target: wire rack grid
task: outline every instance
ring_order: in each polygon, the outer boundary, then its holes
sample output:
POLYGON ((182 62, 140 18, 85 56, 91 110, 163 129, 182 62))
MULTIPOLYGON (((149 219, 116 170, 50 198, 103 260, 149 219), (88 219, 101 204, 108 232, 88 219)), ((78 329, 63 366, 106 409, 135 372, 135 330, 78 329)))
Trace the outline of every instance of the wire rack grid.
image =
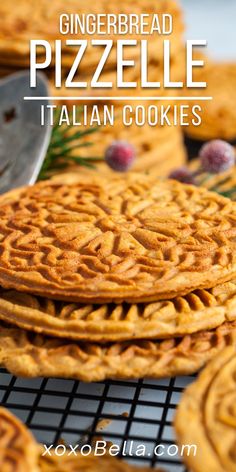
POLYGON ((155 468, 159 466, 170 472, 181 472, 185 470, 180 458, 176 454, 176 448, 169 448, 175 441, 172 425, 173 416, 182 391, 193 379, 193 377, 179 377, 174 379, 125 381, 107 381, 99 383, 86 384, 78 381, 58 379, 45 379, 41 378, 31 379, 17 378, 0 368, 0 403, 9 409, 29 427, 38 441, 48 445, 67 444, 90 444, 99 439, 119 445, 123 455, 123 459, 136 464, 148 466, 155 468), (145 445, 145 456, 136 457, 135 453, 140 444, 145 445), (157 444, 161 444, 161 456, 157 457, 154 453, 154 449, 157 444))

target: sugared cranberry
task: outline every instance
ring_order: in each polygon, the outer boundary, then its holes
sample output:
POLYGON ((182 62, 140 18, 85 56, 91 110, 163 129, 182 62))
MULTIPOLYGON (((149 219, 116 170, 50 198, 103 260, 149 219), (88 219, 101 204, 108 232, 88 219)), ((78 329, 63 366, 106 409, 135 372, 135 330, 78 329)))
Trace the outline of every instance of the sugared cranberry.
POLYGON ((235 153, 234 148, 230 144, 225 141, 221 140, 213 140, 208 142, 203 145, 200 151, 200 157, 201 165, 202 169, 206 172, 213 173, 219 173, 225 171, 231 167, 235 164, 235 153))
POLYGON ((135 150, 133 146, 129 143, 124 141, 115 141, 108 147, 105 153, 105 160, 108 165, 115 171, 124 172, 130 169, 135 159, 135 150))

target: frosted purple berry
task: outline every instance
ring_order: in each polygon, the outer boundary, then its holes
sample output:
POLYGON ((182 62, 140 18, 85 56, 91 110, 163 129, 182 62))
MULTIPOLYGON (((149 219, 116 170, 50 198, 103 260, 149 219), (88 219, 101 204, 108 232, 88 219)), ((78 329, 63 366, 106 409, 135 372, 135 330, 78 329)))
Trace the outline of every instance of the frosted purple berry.
POLYGON ((187 167, 183 166, 174 170, 169 174, 169 178, 172 179, 176 180, 183 183, 190 184, 196 184, 194 177, 192 173, 187 167))
POLYGON ((213 173, 219 173, 225 171, 231 167, 235 164, 235 153, 234 148, 230 144, 225 141, 221 140, 213 140, 208 142, 203 145, 200 151, 200 157, 202 169, 206 172, 213 173))
POLYGON ((105 160, 108 165, 115 171, 124 172, 130 169, 135 159, 135 150, 133 146, 129 143, 124 141, 114 141, 107 149, 105 153, 105 160))

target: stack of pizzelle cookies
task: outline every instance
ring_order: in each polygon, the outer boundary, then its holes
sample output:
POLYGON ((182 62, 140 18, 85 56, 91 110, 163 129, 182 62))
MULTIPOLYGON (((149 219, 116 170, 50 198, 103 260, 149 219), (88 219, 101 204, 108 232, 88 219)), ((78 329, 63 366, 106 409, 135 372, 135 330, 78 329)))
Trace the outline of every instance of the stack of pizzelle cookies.
MULTIPOLYGON (((183 28, 182 12, 177 0, 160 0, 158 8, 154 0, 147 3, 143 0, 137 0, 134 4, 121 0, 108 3, 104 0, 100 0, 96 4, 89 0, 85 6, 80 0, 71 0, 65 5, 62 0, 56 0, 50 5, 44 0, 40 0, 35 7, 35 1, 20 0, 15 8, 13 0, 9 0, 8 4, 1 5, 1 21, 0 56, 2 65, 16 67, 29 67, 29 41, 33 38, 45 39, 50 43, 52 50, 51 68, 55 65, 55 40, 65 38, 62 47, 62 67, 65 72, 70 70, 77 48, 71 44, 69 48, 65 41, 71 39, 81 39, 81 33, 74 15, 80 15, 81 25, 83 22, 82 15, 90 15, 89 21, 89 33, 85 30, 83 34, 83 39, 101 39, 101 36, 108 37, 114 42, 114 46, 105 65, 106 70, 115 71, 117 60, 117 54, 116 47, 118 39, 127 39, 129 34, 132 34, 132 39, 137 40, 144 39, 140 28, 133 27, 131 32, 129 26, 124 36, 125 25, 115 27, 109 25, 109 15, 113 15, 113 19, 110 23, 114 24, 114 15, 148 15, 159 14, 160 33, 163 29, 162 14, 168 14, 173 15, 173 32, 175 40, 173 44, 173 58, 181 48, 183 28), (100 26, 93 26, 92 22, 97 19, 90 16, 99 14, 103 15, 100 26), (62 14, 64 15, 62 23, 59 21, 62 14), (102 32, 99 34, 99 27, 102 32)), ((163 56, 162 51, 163 35, 155 32, 148 34, 149 41, 150 61, 155 62, 161 61, 163 56)), ((87 61, 83 60, 81 64, 81 73, 84 77, 97 66, 98 58, 98 51, 89 43, 87 49, 87 61)), ((140 50, 132 45, 127 45, 126 52, 126 59, 140 59, 140 50)), ((151 32, 152 19, 145 16, 145 32, 151 32)), ((38 53, 43 62, 45 53, 43 45, 38 53)))
MULTIPOLYGON (((167 37, 172 39, 171 58, 174 62, 173 67, 173 80, 182 75, 181 60, 183 60, 182 37, 184 28, 181 8, 176 0, 160 0, 158 4, 153 0, 148 3, 144 0, 137 0, 135 3, 115 0, 109 3, 104 0, 100 0, 96 3, 89 1, 85 4, 80 0, 71 0, 65 4, 62 0, 55 0, 50 6, 46 0, 39 0, 36 6, 33 0, 19 0, 16 7, 13 0, 9 0, 7 4, 2 4, 0 8, 0 24, 1 28, 0 39, 0 65, 13 71, 19 68, 29 67, 29 58, 30 39, 45 39, 51 44, 52 58, 48 70, 55 83, 55 39, 63 40, 62 45, 61 63, 65 78, 69 74, 79 47, 65 44, 67 40, 78 39, 88 40, 85 56, 81 61, 79 75, 81 81, 87 81, 90 85, 91 77, 99 63, 99 47, 91 45, 91 39, 109 39, 113 41, 113 46, 103 68, 105 80, 102 75, 100 81, 112 81, 116 85, 117 63, 117 41, 127 39, 136 40, 138 45, 145 35, 148 40, 148 57, 150 81, 161 75, 163 63, 163 43, 165 35, 163 34, 163 15, 167 14, 173 17, 173 31, 167 37), (151 34, 142 34, 139 28, 132 27, 124 34, 124 26, 117 30, 111 27, 107 33, 109 16, 117 16, 121 14, 129 16, 130 14, 139 16, 146 15, 145 20, 146 24, 145 31, 151 34), (80 29, 76 30, 76 20, 75 15, 79 15, 82 24, 82 15, 88 15, 96 17, 102 14, 102 34, 96 33, 99 29, 95 25, 95 32, 88 34, 87 29, 83 34, 80 29), (153 15, 159 15, 159 21, 160 31, 151 32, 152 19, 153 15), (63 13, 63 22, 59 19, 63 13)), ((140 77, 140 47, 133 45, 125 45, 125 60, 133 60, 135 65, 126 68, 127 74, 124 78, 125 81, 131 81, 140 77)), ((43 62, 45 58, 45 48, 38 46, 37 57, 43 62)), ((107 94, 124 96, 124 91, 112 88, 107 90, 107 94)), ((93 30, 92 19, 89 24, 90 30, 93 30)), ((147 88, 143 96, 150 94, 147 88)), ((56 88, 57 96, 61 89, 56 88)), ((125 90, 133 95, 132 90, 125 90)), ((90 95, 91 90, 85 88, 90 95)), ((69 93, 68 87, 64 93, 69 93)), ((72 90, 73 97, 76 90, 72 90)), ((96 93, 101 96, 100 90, 96 93)))
MULTIPOLYGON (((179 94, 179 89, 175 88, 157 89, 140 87, 140 39, 148 39, 148 82, 163 81, 163 43, 165 38, 171 40, 171 81, 178 81, 182 79, 184 64, 183 32, 184 28, 182 13, 180 6, 175 0, 166 0, 154 1, 138 0, 134 2, 123 0, 115 0, 108 2, 103 0, 85 2, 81 0, 72 0, 65 2, 61 0, 55 0, 49 5, 47 0, 38 0, 37 6, 33 0, 19 0, 16 6, 13 0, 0 3, 0 75, 4 76, 20 69, 29 67, 29 47, 31 39, 45 39, 50 43, 52 50, 52 60, 50 66, 45 71, 48 75, 51 85, 51 95, 56 97, 79 96, 94 96, 94 101, 84 101, 89 106, 97 104, 102 115, 103 104, 115 105, 115 126, 101 126, 97 134, 97 139, 93 134, 94 146, 83 150, 83 157, 94 155, 102 156, 107 146, 115 140, 128 140, 136 149, 137 157, 133 171, 149 171, 154 172, 158 175, 167 175, 172 168, 183 164, 186 160, 186 156, 181 129, 177 126, 161 125, 149 126, 147 117, 143 126, 135 124, 133 111, 133 125, 126 128, 123 124, 122 111, 123 105, 128 104, 133 107, 140 104, 147 109, 149 105, 157 105, 144 97, 156 95, 160 96, 171 97, 170 101, 158 101, 158 104, 173 105, 175 96, 179 94), (108 15, 129 14, 137 15, 150 14, 149 18, 158 13, 161 26, 163 14, 173 15, 173 32, 167 36, 156 33, 148 35, 132 34, 118 35, 112 34, 108 35, 68 34, 59 34, 59 17, 63 13, 72 19, 74 14, 104 14, 108 15), (86 89, 65 87, 65 80, 73 64, 78 48, 71 46, 65 46, 65 40, 80 39, 91 41, 91 39, 107 39, 108 37, 115 42, 99 80, 103 82, 113 82, 113 88, 91 88, 90 83, 104 48, 88 46, 74 80, 87 82, 86 89), (124 82, 138 82, 135 88, 123 88, 117 87, 116 79, 117 75, 117 43, 118 39, 137 40, 137 46, 125 46, 125 60, 133 60, 135 65, 124 68, 124 82), (55 39, 63 39, 62 58, 62 87, 55 87, 55 39), (96 100, 100 96, 105 96, 107 101, 96 100), (113 96, 120 97, 120 100, 113 100, 113 96), (121 99, 129 96, 129 100, 121 99)), ((37 49, 39 59, 43 62, 45 58, 45 51, 43 47, 37 49)), ((97 167, 111 175, 112 171, 102 164, 98 163, 97 167)), ((67 105, 74 102, 70 101, 67 105)))
POLYGON ((236 253, 235 249, 236 219, 236 204, 230 200, 205 189, 141 174, 131 173, 111 179, 92 176, 79 178, 75 175, 42 182, 33 186, 11 191, 0 198, 0 282, 2 289, 0 295, 0 363, 15 375, 68 377, 88 381, 116 378, 162 377, 194 373, 225 346, 236 345, 236 253))

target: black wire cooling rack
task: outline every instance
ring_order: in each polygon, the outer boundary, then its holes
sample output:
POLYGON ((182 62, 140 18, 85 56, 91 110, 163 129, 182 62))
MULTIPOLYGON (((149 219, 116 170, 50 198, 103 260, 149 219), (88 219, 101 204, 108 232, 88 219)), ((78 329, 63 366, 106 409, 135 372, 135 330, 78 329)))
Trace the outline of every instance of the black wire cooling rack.
POLYGON ((90 444, 99 439, 117 444, 126 453, 134 454, 140 444, 145 446, 145 457, 123 456, 124 460, 130 461, 138 465, 145 465, 154 468, 159 466, 170 472, 183 472, 185 469, 174 445, 174 434, 172 426, 172 422, 176 406, 179 401, 182 390, 192 381, 194 377, 179 377, 174 379, 126 381, 107 381, 100 383, 87 384, 71 380, 37 378, 33 379, 17 378, 0 368, 0 403, 9 409, 29 427, 38 441, 48 445, 67 444, 90 444), (164 454, 159 457, 155 456, 153 452, 157 443, 163 446, 157 451, 164 454))

